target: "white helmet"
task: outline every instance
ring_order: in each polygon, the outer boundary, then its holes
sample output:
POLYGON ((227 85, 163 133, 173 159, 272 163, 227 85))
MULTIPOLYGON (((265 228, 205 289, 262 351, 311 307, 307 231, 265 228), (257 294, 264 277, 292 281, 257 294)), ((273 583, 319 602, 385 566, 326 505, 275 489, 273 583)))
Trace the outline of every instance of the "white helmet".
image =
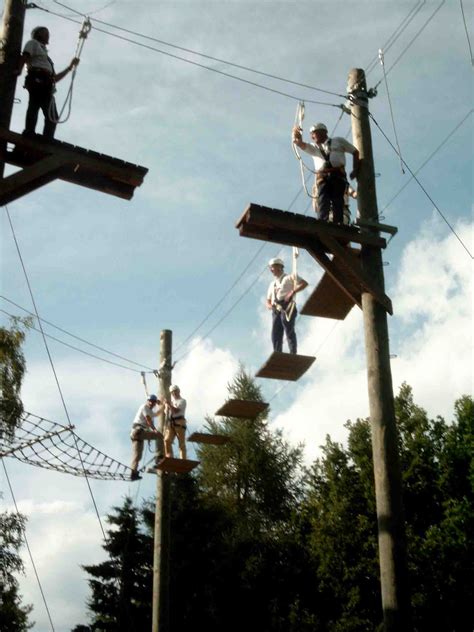
POLYGON ((317 123, 310 128, 310 133, 320 130, 323 130, 327 132, 329 131, 324 123, 317 123))
POLYGON ((272 258, 268 263, 269 267, 270 267, 274 265, 278 265, 282 267, 284 267, 284 263, 282 259, 278 258, 272 258))
POLYGON ((176 385, 171 385, 169 388, 169 392, 172 393, 175 391, 180 390, 178 385, 174 384, 176 385))

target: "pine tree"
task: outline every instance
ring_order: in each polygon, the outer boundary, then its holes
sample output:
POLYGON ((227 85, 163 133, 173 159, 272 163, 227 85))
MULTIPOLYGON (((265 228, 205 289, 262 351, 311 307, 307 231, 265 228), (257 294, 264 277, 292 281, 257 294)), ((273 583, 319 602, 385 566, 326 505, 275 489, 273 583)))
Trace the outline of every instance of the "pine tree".
POLYGON ((107 521, 111 526, 107 532, 107 540, 103 547, 109 559, 96 565, 82 566, 91 577, 88 581, 93 595, 88 601, 88 608, 91 613, 91 622, 90 627, 93 632, 139 632, 151 628, 152 574, 152 565, 153 549, 151 536, 140 528, 140 514, 133 505, 131 499, 127 497, 122 506, 113 508, 114 513, 107 516, 107 521))

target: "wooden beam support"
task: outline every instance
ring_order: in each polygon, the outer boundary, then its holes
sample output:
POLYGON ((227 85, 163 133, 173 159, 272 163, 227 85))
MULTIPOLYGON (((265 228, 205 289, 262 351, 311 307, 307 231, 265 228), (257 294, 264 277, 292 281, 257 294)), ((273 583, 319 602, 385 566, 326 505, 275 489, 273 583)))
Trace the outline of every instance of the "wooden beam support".
POLYGON ((347 275, 336 258, 330 259, 325 252, 323 247, 318 240, 313 239, 312 241, 307 240, 305 247, 308 252, 321 266, 337 285, 347 296, 351 301, 361 307, 361 293, 360 288, 357 284, 353 282, 352 277, 347 275))
POLYGON ((56 179, 68 164, 63 156, 51 155, 36 162, 32 165, 1 180, 0 181, 0 205, 5 205, 27 194, 56 179))
POLYGON ((13 151, 4 151, 2 157, 7 163, 21 167, 30 166, 49 156, 59 156, 68 165, 57 177, 66 181, 117 196, 126 199, 131 199, 136 187, 141 185, 148 169, 122 160, 56 140, 49 141, 40 136, 29 137, 4 129, 0 128, 0 141, 4 141, 14 145, 13 151))
POLYGON ((321 235, 320 238, 333 253, 335 258, 344 266, 347 273, 353 277, 365 290, 372 294, 377 301, 384 307, 389 314, 393 315, 393 309, 391 300, 386 294, 378 290, 375 284, 369 278, 368 274, 365 273, 359 260, 352 255, 334 239, 328 235, 321 235))
POLYGON ((302 215, 283 211, 251 203, 239 219, 236 225, 241 235, 246 236, 248 227, 265 229, 271 232, 275 230, 283 230, 293 234, 293 238, 298 235, 317 237, 328 235, 346 244, 352 242, 364 245, 370 245, 382 248, 386 248, 386 240, 377 235, 365 232, 361 233, 356 227, 335 225, 331 223, 302 215))

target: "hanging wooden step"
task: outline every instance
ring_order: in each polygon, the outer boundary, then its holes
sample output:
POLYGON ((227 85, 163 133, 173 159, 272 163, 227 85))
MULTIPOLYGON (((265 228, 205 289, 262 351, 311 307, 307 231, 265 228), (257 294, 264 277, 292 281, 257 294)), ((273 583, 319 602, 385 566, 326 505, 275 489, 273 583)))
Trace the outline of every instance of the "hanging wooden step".
POLYGON ((213 445, 222 445, 228 443, 230 440, 230 438, 224 435, 220 435, 194 432, 188 437, 188 441, 198 443, 213 445))
POLYGON ((0 204, 11 202, 57 178, 68 182, 114 195, 124 199, 131 199, 136 187, 141 185, 148 169, 119 159, 56 140, 48 140, 39 135, 31 137, 0 128, 0 140, 13 146, 11 150, 5 149, 0 157, 3 161, 23 169, 7 177, 0 181, 0 204))
MULTIPOLYGON (((300 314, 339 320, 344 320, 352 308, 356 303, 352 297, 344 291, 341 288, 333 279, 333 278, 325 272, 318 284, 301 309, 300 314)), ((359 295, 361 290, 357 290, 359 295)))
POLYGON ((268 408, 268 403, 253 401, 236 399, 229 400, 216 411, 215 415, 228 417, 232 417, 250 419, 254 419, 261 413, 268 408))
POLYGON ((165 457, 158 462, 156 469, 158 469, 166 472, 179 473, 185 473, 189 472, 199 465, 199 461, 190 460, 167 457, 165 457))
POLYGON ((256 374, 257 377, 295 381, 299 379, 310 367, 316 359, 315 357, 279 352, 273 352, 269 359, 259 370, 256 374))

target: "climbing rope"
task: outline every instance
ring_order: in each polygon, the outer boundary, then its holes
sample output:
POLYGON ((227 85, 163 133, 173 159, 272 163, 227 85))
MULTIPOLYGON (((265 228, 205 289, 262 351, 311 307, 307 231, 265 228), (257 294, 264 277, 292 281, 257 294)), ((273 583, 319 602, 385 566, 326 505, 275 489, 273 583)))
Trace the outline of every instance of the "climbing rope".
MULTIPOLYGON (((72 72, 69 88, 64 102, 58 114, 57 111, 54 96, 51 99, 48 114, 48 118, 53 122, 57 124, 64 123, 68 120, 71 114, 72 106, 73 87, 78 65, 75 65, 72 72), (67 112, 64 118, 62 118, 66 108, 67 108, 67 112)), ((79 34, 74 58, 80 59, 80 58, 85 41, 92 27, 90 20, 87 16, 81 27, 79 34)))
MULTIPOLYGON (((303 188, 307 196, 313 199, 317 199, 308 190, 307 188, 304 170, 305 169, 313 174, 317 173, 305 164, 292 137, 292 147, 299 164, 303 188)), ((305 112, 305 105, 303 101, 300 101, 297 106, 295 117, 294 127, 297 127, 302 133, 303 129, 303 123, 305 112)))

